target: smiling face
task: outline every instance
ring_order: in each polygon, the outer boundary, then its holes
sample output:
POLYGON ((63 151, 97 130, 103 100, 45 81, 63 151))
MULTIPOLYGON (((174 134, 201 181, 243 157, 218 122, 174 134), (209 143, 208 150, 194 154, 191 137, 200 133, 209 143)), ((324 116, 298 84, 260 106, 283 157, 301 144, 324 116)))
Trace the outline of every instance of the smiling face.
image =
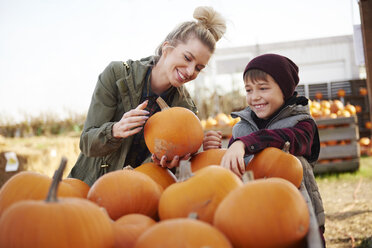
POLYGON ((267 119, 279 109, 284 103, 284 96, 279 86, 271 76, 267 74, 266 80, 259 80, 252 82, 249 78, 245 80, 246 97, 248 105, 255 113, 259 118, 263 119, 267 119))
POLYGON ((164 63, 165 71, 167 79, 171 85, 175 87, 179 87, 185 83, 195 79, 198 75, 202 69, 204 69, 208 62, 212 54, 207 46, 204 45, 199 39, 195 38, 191 38, 185 43, 180 43, 175 47, 170 47, 166 42, 164 45, 164 50, 163 54, 164 58, 164 63))

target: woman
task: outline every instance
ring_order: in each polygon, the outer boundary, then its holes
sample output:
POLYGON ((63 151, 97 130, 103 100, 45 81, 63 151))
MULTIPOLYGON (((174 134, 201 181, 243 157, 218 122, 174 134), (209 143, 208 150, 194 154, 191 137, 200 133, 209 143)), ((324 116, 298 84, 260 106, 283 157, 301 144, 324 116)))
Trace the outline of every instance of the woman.
MULTIPOLYGON (((190 21, 182 23, 170 33, 156 50, 156 55, 145 58, 138 61, 129 60, 125 62, 111 62, 100 75, 94 91, 84 127, 80 140, 81 153, 69 176, 80 179, 91 185, 102 175, 107 172, 121 169, 127 165, 136 167, 152 159, 163 167, 173 168, 178 165, 180 159, 189 159, 189 154, 183 158, 175 157, 169 162, 165 156, 158 158, 151 155, 146 146, 143 135, 143 127, 146 120, 160 109, 155 100, 159 95, 171 106, 181 106, 189 109, 196 113, 196 107, 189 94, 183 84, 195 79, 205 67, 214 51, 216 42, 221 38, 226 29, 225 20, 210 7, 197 7, 194 12, 194 18, 198 21, 190 21)), ((210 149, 221 145, 211 140, 206 149, 210 149)))

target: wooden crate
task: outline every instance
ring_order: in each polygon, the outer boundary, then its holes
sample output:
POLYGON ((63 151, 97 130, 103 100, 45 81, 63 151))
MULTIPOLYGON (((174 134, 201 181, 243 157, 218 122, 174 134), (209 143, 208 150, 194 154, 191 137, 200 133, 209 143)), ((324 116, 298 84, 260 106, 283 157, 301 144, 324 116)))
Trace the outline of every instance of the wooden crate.
POLYGON ((319 136, 321 144, 319 159, 314 169, 314 173, 319 174, 329 172, 339 172, 354 171, 359 168, 360 158, 359 133, 358 123, 356 115, 351 117, 344 117, 333 119, 317 119, 316 122, 319 128, 319 136))

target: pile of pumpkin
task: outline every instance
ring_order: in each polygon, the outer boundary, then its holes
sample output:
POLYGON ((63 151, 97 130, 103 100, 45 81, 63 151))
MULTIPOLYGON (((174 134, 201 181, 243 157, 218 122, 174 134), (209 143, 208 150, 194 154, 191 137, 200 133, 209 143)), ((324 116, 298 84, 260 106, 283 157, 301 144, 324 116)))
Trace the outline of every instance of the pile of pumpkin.
POLYGON ((234 118, 229 114, 226 114, 221 112, 214 116, 215 117, 210 116, 206 119, 202 119, 201 122, 203 129, 205 130, 217 128, 222 128, 231 127, 235 125, 236 123, 240 121, 240 117, 234 118))
POLYGON ((304 242, 309 228, 309 209, 299 189, 302 181, 303 171, 299 160, 287 152, 276 148, 267 148, 256 155, 247 166, 245 176, 253 174, 256 179, 245 180, 219 165, 226 149, 213 149, 196 153, 202 144, 203 130, 199 119, 189 110, 177 107, 165 109, 149 118, 145 126, 145 140, 150 151, 160 157, 165 153, 170 160, 176 155, 182 156, 190 152, 196 154, 188 161, 181 161, 178 180, 172 172, 153 163, 147 163, 133 169, 129 168, 104 174, 90 187, 81 180, 69 178, 61 179, 66 161, 62 161, 53 178, 33 172, 20 172, 8 180, 0 190, 0 247, 70 247, 128 247, 142 248, 213 247, 294 247, 304 242))
POLYGON ((357 113, 361 112, 361 108, 359 105, 355 106, 349 103, 345 104, 340 100, 336 99, 334 100, 309 100, 310 114, 315 118, 328 118, 349 117, 354 115, 357 113))

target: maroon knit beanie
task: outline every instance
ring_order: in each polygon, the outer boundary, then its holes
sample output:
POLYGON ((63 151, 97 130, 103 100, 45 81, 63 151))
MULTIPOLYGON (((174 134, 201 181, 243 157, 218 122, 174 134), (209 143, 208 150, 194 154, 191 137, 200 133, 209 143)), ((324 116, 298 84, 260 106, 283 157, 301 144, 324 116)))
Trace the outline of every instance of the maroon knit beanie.
POLYGON ((299 82, 299 78, 298 73, 299 70, 297 65, 292 61, 288 58, 277 54, 265 54, 257 57, 250 61, 247 65, 245 69, 243 75, 243 79, 245 74, 249 70, 253 69, 257 69, 265 72, 270 75, 274 79, 281 89, 286 100, 292 96, 296 87, 299 82))

